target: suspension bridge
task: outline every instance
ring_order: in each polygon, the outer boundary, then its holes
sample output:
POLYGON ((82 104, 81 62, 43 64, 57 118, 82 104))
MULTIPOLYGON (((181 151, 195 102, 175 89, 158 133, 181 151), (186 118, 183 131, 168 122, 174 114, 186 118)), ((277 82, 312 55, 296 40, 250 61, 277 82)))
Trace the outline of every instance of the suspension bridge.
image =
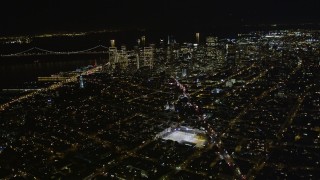
POLYGON ((56 51, 48 50, 36 47, 33 47, 31 48, 20 52, 8 54, 1 54, 1 57, 16 57, 31 56, 35 56, 54 55, 64 55, 83 54, 108 54, 109 52, 109 48, 105 46, 101 45, 98 45, 96 46, 88 49, 76 51, 56 51))

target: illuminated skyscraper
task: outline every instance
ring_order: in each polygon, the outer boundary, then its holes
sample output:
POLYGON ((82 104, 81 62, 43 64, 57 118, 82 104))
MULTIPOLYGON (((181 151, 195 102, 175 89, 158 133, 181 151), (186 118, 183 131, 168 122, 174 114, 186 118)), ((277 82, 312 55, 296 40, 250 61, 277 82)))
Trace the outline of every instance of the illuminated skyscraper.
POLYGON ((143 56, 144 62, 144 66, 149 66, 151 70, 153 68, 153 64, 154 58, 153 60, 154 56, 153 49, 152 47, 144 47, 143 56))
POLYGON ((120 53, 119 51, 117 55, 118 57, 118 63, 120 63, 120 67, 124 69, 128 66, 128 55, 126 50, 126 46, 122 45, 124 46, 121 46, 121 48, 120 53))
POLYGON ((110 40, 111 47, 115 47, 115 40, 110 40))
POLYGON ((140 67, 140 62, 139 53, 136 53, 136 61, 137 69, 141 68, 140 67))
POLYGON ((80 88, 83 89, 84 87, 84 81, 82 76, 80 75, 79 79, 80 83, 80 88))
POLYGON ((206 61, 211 64, 213 68, 218 68, 222 67, 225 61, 224 50, 224 48, 223 47, 219 45, 218 39, 217 37, 209 36, 207 37, 206 38, 206 61))
POLYGON ((211 60, 216 58, 217 41, 217 38, 215 37, 209 36, 207 37, 206 38, 206 56, 211 62, 211 60))
POLYGON ((139 39, 137 39, 137 42, 138 46, 141 46, 141 40, 139 39))
POLYGON ((113 70, 115 68, 115 64, 118 63, 118 57, 117 48, 115 47, 109 47, 109 62, 113 70))
POLYGON ((146 42, 146 37, 144 36, 142 36, 141 39, 142 46, 144 47, 146 42))
POLYGON ((138 70, 140 67, 140 53, 139 46, 134 46, 134 54, 136 62, 136 66, 138 70))
POLYGON ((237 58, 237 48, 235 44, 231 43, 227 43, 226 46, 226 61, 229 66, 235 66, 240 63, 237 62, 238 59, 237 58))
POLYGON ((196 33, 196 43, 199 44, 200 42, 200 33, 196 33))

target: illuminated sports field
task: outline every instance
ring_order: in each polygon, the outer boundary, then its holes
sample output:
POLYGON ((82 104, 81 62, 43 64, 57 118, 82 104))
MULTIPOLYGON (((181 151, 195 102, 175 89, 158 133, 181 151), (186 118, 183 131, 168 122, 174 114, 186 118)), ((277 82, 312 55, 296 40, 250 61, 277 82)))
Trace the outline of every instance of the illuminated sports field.
POLYGON ((161 138, 167 140, 172 140, 182 144, 187 142, 190 143, 195 144, 196 147, 200 148, 204 146, 207 140, 202 136, 196 133, 192 132, 187 132, 179 130, 175 130, 163 137, 161 138))

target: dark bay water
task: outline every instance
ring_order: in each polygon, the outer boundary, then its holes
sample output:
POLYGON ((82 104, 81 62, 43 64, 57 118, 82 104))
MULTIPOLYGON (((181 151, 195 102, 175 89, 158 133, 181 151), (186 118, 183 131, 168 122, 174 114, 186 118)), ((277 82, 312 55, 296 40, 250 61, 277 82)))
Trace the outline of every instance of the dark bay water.
POLYGON ((102 63, 105 59, 104 57, 94 56, 88 56, 82 55, 84 56, 41 56, 13 58, 0 58, 0 89, 11 88, 20 88, 24 82, 36 81, 38 76, 49 76, 56 73, 75 70, 78 68, 83 67, 89 65, 94 65, 96 61, 98 64, 102 63))

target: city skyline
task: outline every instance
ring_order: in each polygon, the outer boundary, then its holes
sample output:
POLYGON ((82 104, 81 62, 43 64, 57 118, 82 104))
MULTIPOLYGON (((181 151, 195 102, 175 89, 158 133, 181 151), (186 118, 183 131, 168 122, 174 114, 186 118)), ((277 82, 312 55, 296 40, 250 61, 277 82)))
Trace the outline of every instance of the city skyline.
POLYGON ((69 0, 23 1, 1 2, 0 19, 1 24, 0 33, 0 179, 83 179, 87 180, 110 179, 157 179, 161 180, 176 179, 243 179, 320 179, 320 123, 320 25, 319 0, 292 1, 286 0, 237 1, 181 0, 120 0, 84 2, 69 0))
MULTIPOLYGON (((237 38, 222 38, 195 33, 193 42, 183 43, 170 38, 168 42, 161 41, 157 44, 144 43, 147 38, 142 35, 140 44, 133 47, 117 46, 117 41, 109 41, 110 47, 100 46, 80 51, 53 51, 37 48, 7 56, 1 56, 0 77, 14 80, 15 75, 26 76, 44 70, 45 75, 21 84, 19 88, 3 88, 0 92, 0 178, 9 179, 13 177, 25 179, 108 179, 112 178, 125 179, 273 179, 319 179, 319 117, 320 100, 319 85, 320 52, 319 43, 319 30, 275 30, 273 31, 255 31, 245 34, 238 34, 237 38), (74 59, 87 65, 73 69, 62 71, 65 66, 74 59), (55 68, 54 63, 59 65, 52 75, 45 70, 55 68), (200 37, 205 38, 205 42, 196 43, 200 37), (94 57, 95 62, 87 62, 94 57)), ((31 42, 8 38, 2 46, 12 47, 31 42)), ((58 40, 49 35, 41 40, 52 46, 50 42, 58 40)), ((64 38, 57 38, 62 43, 69 43, 64 38)), ((83 37, 71 36, 81 42, 83 37)))

